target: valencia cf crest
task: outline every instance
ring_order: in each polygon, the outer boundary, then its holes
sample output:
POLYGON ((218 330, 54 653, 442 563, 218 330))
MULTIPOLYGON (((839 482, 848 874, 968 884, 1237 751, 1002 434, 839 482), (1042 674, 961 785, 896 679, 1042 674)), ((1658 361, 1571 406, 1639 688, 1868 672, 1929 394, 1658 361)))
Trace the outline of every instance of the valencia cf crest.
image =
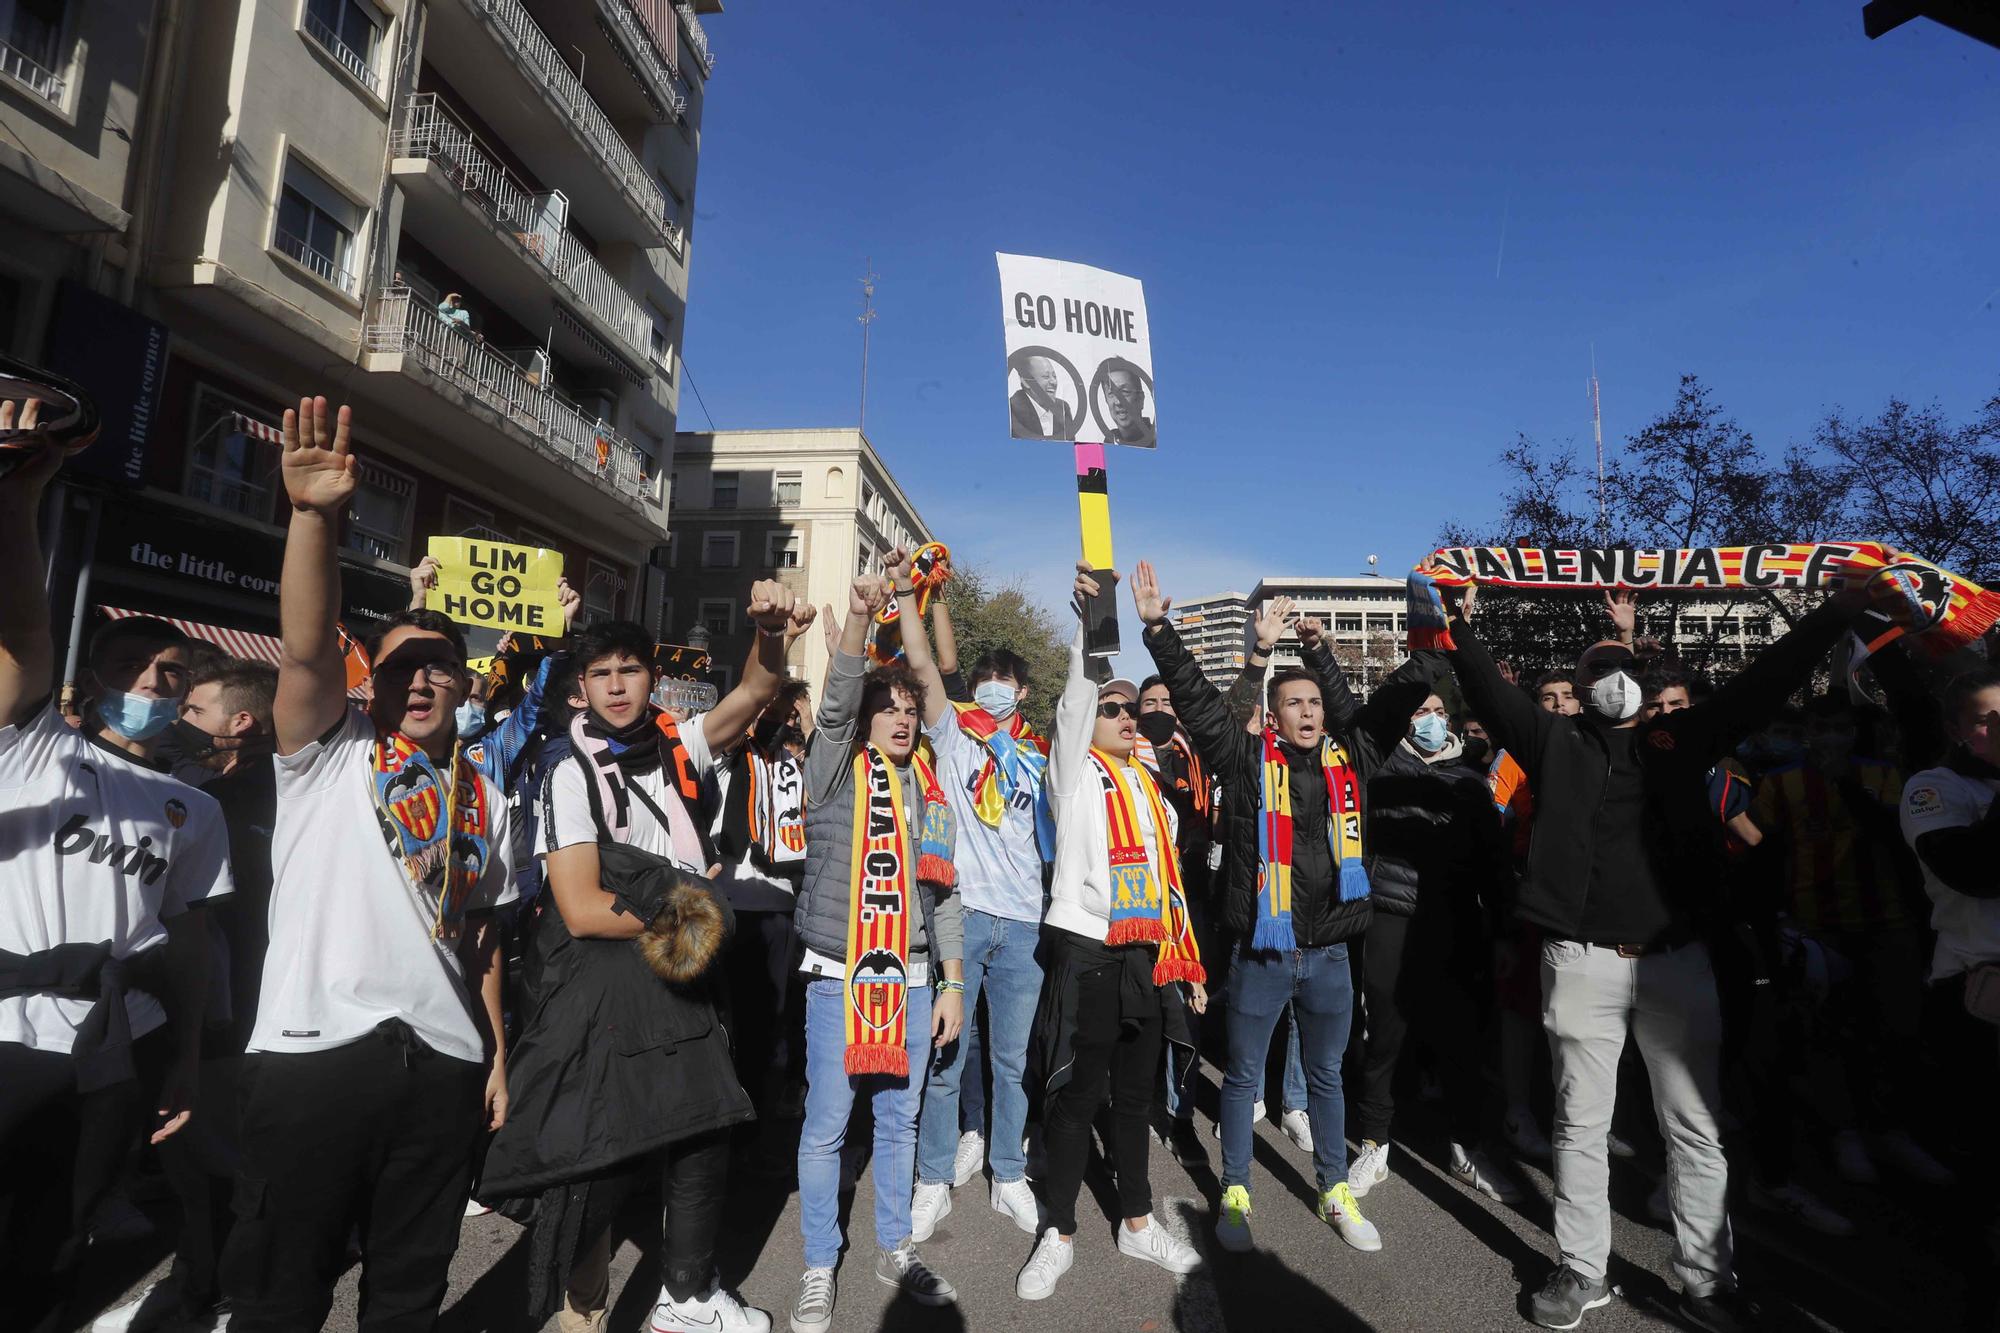
POLYGON ((888 1030, 902 1014, 907 998, 907 974, 903 964, 890 950, 874 949, 863 953, 855 962, 848 983, 850 1004, 863 1027, 876 1032, 888 1030))
POLYGON ((187 808, 183 802, 178 799, 170 799, 165 803, 164 812, 167 820, 171 827, 177 830, 183 827, 187 817, 187 808))
POLYGON ((441 794, 434 772, 424 766, 408 765, 389 778, 384 794, 385 803, 393 813, 398 824, 409 833, 417 845, 427 844, 435 837, 440 816, 441 794))
POLYGON ((1945 572, 1930 566, 1916 563, 1899 563, 1885 566, 1870 580, 1871 606, 1860 616, 1865 628, 1861 636, 1866 642, 1892 628, 1900 627, 1909 633, 1920 633, 1939 624, 1950 609, 1951 588, 1945 572))

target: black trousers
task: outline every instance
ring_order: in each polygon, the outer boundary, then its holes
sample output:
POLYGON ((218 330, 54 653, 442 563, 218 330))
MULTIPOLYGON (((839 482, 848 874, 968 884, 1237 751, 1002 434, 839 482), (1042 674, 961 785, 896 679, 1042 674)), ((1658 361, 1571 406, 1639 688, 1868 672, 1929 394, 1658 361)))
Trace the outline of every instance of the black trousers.
POLYGON ((612 1225, 623 1204, 651 1173, 658 1176, 663 1207, 659 1261, 661 1284, 675 1301, 686 1301, 704 1293, 715 1274, 714 1252, 726 1195, 730 1153, 728 1131, 718 1130, 661 1148, 616 1174, 592 1183, 580 1233, 584 1250, 612 1225))
POLYGON ((1357 1137, 1388 1143, 1394 1114, 1394 1081, 1401 1056, 1412 1032, 1437 1055, 1451 1137, 1470 1150, 1481 1139, 1484 1090, 1481 1075, 1490 981, 1475 976, 1456 950, 1448 924, 1376 911, 1363 944, 1362 977, 1366 1038, 1355 1093, 1354 1126, 1357 1137))
POLYGON ((222 1286, 232 1305, 235 1333, 296 1333, 320 1328, 327 1315, 350 1231, 358 1226, 364 1255, 358 1327, 366 1333, 427 1333, 436 1319, 457 1245, 477 1147, 484 1133, 482 1066, 428 1049, 402 1022, 390 1022, 354 1044, 302 1054, 254 1053, 246 1057, 240 1079, 242 1168, 233 1193, 236 1218, 222 1261, 222 1286))
MULTIPOLYGON (((1149 980, 1136 998, 1126 983, 1127 961, 1117 953, 1055 930, 1053 947, 1080 954, 1072 1068, 1068 1080, 1047 1099, 1044 1124, 1049 1220, 1065 1237, 1076 1233, 1075 1207, 1089 1153, 1092 1124, 1108 1097, 1112 1110, 1111 1146, 1121 1217, 1148 1216, 1152 1207, 1149 1173, 1150 1109, 1161 1073, 1162 1023, 1158 997, 1149 980)), ((1053 957, 1046 971, 1057 972, 1059 963, 1053 957)))
POLYGON ((737 930, 731 940, 727 960, 734 1042, 733 1055, 740 1084, 750 1093, 763 1123, 770 1124, 793 1063, 794 1034, 803 1032, 803 988, 797 968, 798 938, 791 912, 748 910, 737 912, 737 930))
POLYGON ((182 1223, 171 1272, 186 1304, 197 1309, 212 1306, 221 1296, 219 1263, 234 1217, 232 1202, 234 1180, 239 1169, 237 1083, 244 1056, 233 1054, 202 1061, 200 1094, 195 1115, 184 1129, 158 1146, 159 1161, 182 1207, 182 1223))
POLYGON ((172 1052, 172 1037, 162 1028, 134 1042, 133 1056, 140 1077, 82 1095, 75 1088, 75 1066, 67 1054, 36 1051, 15 1043, 0 1043, 0 1330, 69 1330, 79 1322, 68 1310, 92 1213, 116 1180, 133 1142, 147 1123, 148 1090, 157 1087, 172 1052))

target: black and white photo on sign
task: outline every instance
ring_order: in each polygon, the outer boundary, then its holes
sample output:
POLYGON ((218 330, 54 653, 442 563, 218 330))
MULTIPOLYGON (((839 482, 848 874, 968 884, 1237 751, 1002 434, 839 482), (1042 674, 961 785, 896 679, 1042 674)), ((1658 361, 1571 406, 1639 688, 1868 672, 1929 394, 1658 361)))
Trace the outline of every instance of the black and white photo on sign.
POLYGON ((996 255, 1001 279, 1007 365, 1006 384, 1010 437, 1155 447, 1157 418, 1150 348, 1150 331, 1142 285, 1137 279, 1080 264, 1003 253, 996 255))

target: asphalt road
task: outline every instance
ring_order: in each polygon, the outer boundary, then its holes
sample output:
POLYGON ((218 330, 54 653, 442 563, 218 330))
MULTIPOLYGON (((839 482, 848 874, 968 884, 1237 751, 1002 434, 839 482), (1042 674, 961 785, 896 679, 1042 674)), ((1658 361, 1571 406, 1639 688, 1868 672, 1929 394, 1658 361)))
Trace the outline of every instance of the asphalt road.
MULTIPOLYGON (((1198 1116, 1207 1165, 1187 1168, 1156 1144, 1151 1167, 1158 1219, 1193 1239, 1209 1260, 1205 1270, 1181 1279, 1118 1254, 1113 1233, 1114 1195, 1099 1163, 1088 1178, 1075 1266, 1047 1302, 1018 1301, 1012 1287, 1033 1240, 989 1207, 984 1179, 954 1191, 952 1211, 922 1253, 959 1291, 956 1307, 929 1310, 901 1301, 872 1275, 872 1175, 864 1168, 852 1201, 835 1330, 1161 1330, 1503 1330, 1524 1327, 1525 1291, 1546 1276, 1553 1254, 1547 1176, 1526 1168, 1527 1199, 1509 1208, 1464 1191, 1441 1172, 1443 1144, 1428 1134, 1425 1107, 1403 1112, 1415 1141, 1397 1143, 1392 1178, 1368 1195, 1363 1210, 1384 1234, 1385 1250, 1369 1255, 1350 1250, 1311 1212, 1311 1162, 1268 1123, 1259 1126, 1253 1184, 1255 1253, 1237 1256, 1220 1251, 1210 1230, 1219 1148, 1198 1116)), ((1941 1199, 1894 1180, 1876 1191, 1844 1191, 1815 1177, 1813 1184, 1863 1223, 1858 1238, 1830 1241, 1741 1206, 1735 1211, 1740 1271, 1746 1283, 1778 1300, 1770 1328, 1862 1330, 1959 1327, 1965 1262, 1941 1199)), ((797 1200, 788 1183, 756 1180, 737 1173, 720 1262, 727 1282, 784 1328, 801 1266, 797 1200)), ((1658 1172, 1642 1163, 1614 1162, 1615 1280, 1623 1297, 1586 1317, 1587 1330, 1672 1329, 1671 1238, 1645 1219, 1644 1201, 1658 1172)), ((520 1313, 528 1233, 504 1217, 467 1218, 439 1328, 446 1333, 528 1333, 520 1313)), ((657 1239, 657 1202, 642 1199, 625 1217, 613 1263, 612 1333, 642 1331, 658 1289, 651 1258, 657 1239)), ((154 1248, 129 1243, 93 1257, 93 1280, 106 1307, 165 1270, 154 1248)), ((359 1270, 343 1278, 328 1329, 355 1330, 359 1270)))

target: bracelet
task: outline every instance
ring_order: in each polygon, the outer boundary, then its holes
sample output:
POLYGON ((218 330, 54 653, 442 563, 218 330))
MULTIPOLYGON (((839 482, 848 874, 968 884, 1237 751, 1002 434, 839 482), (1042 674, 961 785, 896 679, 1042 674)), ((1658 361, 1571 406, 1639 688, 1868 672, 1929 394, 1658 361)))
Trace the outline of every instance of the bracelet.
POLYGON ((897 597, 914 595, 916 590, 913 585, 911 587, 903 588, 894 588, 893 591, 897 597))
POLYGON ((937 984, 936 989, 940 994, 963 993, 965 986, 962 980, 941 979, 937 984))

